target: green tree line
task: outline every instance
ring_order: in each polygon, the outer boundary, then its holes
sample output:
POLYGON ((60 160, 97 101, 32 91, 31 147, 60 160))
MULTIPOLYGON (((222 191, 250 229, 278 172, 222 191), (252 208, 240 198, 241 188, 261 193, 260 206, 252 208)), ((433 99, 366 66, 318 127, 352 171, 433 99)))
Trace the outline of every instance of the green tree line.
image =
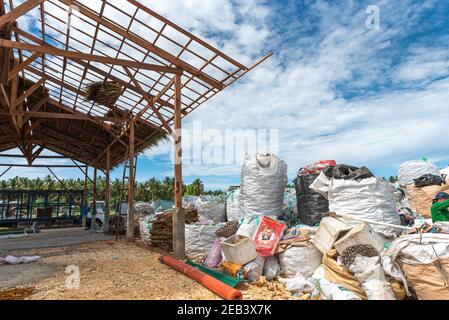
MULTIPOLYGON (((62 190, 66 189, 79 190, 84 190, 84 179, 76 178, 55 180, 52 176, 49 175, 43 178, 37 178, 33 179, 17 176, 11 179, 0 181, 0 190, 62 190)), ((143 201, 148 202, 154 200, 173 200, 174 188, 174 178, 170 177, 166 177, 165 179, 161 180, 153 178, 143 182, 137 182, 135 186, 135 201, 143 201)), ((219 195, 223 193, 222 191, 205 191, 203 182, 199 179, 195 179, 191 184, 183 185, 183 194, 192 196, 209 195, 219 195)), ((116 179, 110 182, 111 202, 116 205, 119 201, 122 188, 122 180, 116 179)), ((106 184, 106 178, 101 176, 97 178, 97 200, 103 200, 105 196, 106 184)), ((87 185, 88 195, 88 199, 92 201, 93 191, 93 184, 89 179, 87 185)), ((125 180, 125 198, 128 190, 128 182, 125 180)))

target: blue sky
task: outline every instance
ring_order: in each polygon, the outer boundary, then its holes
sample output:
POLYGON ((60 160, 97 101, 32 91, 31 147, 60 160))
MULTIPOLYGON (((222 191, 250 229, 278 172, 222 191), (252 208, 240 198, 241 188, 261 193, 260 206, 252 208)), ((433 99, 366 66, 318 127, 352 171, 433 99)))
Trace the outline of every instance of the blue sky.
MULTIPOLYGON (((227 129, 277 129, 279 133, 278 155, 288 163, 290 181, 294 178, 296 171, 303 166, 321 159, 332 159, 357 166, 366 165, 379 176, 396 175, 398 166, 403 161, 426 157, 442 168, 449 164, 449 140, 447 136, 449 117, 449 5, 446 1, 314 1, 274 1, 188 0, 156 1, 143 0, 145 4, 245 63, 250 65, 271 51, 275 54, 243 79, 192 113, 183 124, 190 130, 194 122, 201 123, 202 129, 215 129, 223 132, 227 129), (380 30, 368 30, 365 25, 368 16, 365 11, 368 5, 376 5, 380 11, 380 30)), ((200 177, 209 189, 226 188, 230 185, 239 184, 242 159, 227 165, 204 164, 183 166, 186 183, 200 177)), ((173 169, 170 159, 171 144, 165 144, 146 153, 138 162, 138 180, 144 180, 154 176, 160 178, 171 175, 173 169)), ((74 176, 61 170, 60 176, 74 176)), ((28 176, 41 174, 30 170, 28 176)), ((118 177, 122 174, 118 170, 113 174, 118 177)))

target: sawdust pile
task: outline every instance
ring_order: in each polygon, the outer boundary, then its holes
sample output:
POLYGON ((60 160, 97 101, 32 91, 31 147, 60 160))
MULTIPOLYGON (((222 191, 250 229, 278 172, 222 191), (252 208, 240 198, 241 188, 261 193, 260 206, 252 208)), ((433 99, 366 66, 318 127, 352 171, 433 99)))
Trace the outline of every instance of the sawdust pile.
MULTIPOLYGON (((43 257, 37 264, 49 264, 58 266, 57 271, 50 277, 42 279, 36 282, 24 284, 24 287, 34 287, 35 291, 31 292, 23 299, 52 299, 109 300, 121 299, 126 300, 213 300, 221 298, 191 279, 163 264, 158 261, 160 254, 123 241, 115 242, 102 241, 75 247, 68 247, 28 250, 20 252, 19 255, 39 255, 43 257), (67 277, 71 275, 65 273, 68 266, 75 266, 79 268, 80 276, 80 284, 79 289, 67 289, 66 284, 67 277)), ((296 299, 278 282, 268 282, 263 280, 255 284, 246 284, 238 288, 244 295, 244 299, 296 299)))

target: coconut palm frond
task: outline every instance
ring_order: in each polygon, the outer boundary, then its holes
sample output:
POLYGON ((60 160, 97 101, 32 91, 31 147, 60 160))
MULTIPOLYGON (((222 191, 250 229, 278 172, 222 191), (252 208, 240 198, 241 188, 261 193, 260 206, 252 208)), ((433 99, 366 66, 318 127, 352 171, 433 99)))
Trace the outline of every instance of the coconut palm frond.
POLYGON ((105 106, 110 108, 113 107, 120 96, 122 89, 121 85, 117 83, 110 81, 105 82, 101 81, 99 82, 94 82, 86 86, 84 90, 85 92, 85 97, 87 101, 91 101, 105 106))

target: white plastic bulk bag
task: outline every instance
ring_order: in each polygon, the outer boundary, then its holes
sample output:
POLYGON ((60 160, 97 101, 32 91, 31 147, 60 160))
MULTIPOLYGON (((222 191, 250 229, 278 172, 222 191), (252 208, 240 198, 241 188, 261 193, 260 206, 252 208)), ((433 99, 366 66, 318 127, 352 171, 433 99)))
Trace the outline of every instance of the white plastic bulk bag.
POLYGON ((289 248, 278 255, 279 261, 281 268, 281 273, 286 277, 294 277, 300 271, 304 276, 309 277, 313 275, 314 271, 318 268, 321 263, 322 259, 322 253, 313 245, 312 244, 305 246, 294 246, 289 248))
POLYGON ((217 198, 206 199, 198 198, 195 202, 195 208, 197 209, 199 217, 203 217, 211 220, 215 223, 226 222, 226 214, 225 203, 224 201, 220 203, 220 200, 217 198))
POLYGON ((258 227, 261 220, 259 216, 251 216, 253 217, 243 219, 242 223, 240 225, 238 230, 236 234, 239 235, 248 237, 252 239, 252 238, 258 227))
POLYGON ((251 215, 269 215, 278 216, 282 214, 282 208, 284 196, 284 191, 288 183, 287 170, 287 165, 275 155, 271 154, 262 154, 250 155, 246 154, 241 176, 240 199, 240 207, 244 216, 251 215))
POLYGON ((426 174, 430 174, 439 176, 441 174, 437 167, 432 163, 427 161, 421 160, 416 160, 412 161, 408 161, 401 164, 400 163, 398 175, 399 184, 404 186, 414 183, 414 179, 417 179, 426 174))
POLYGON ((239 188, 232 191, 228 192, 226 202, 226 211, 227 219, 228 221, 239 220, 243 218, 244 217, 241 210, 240 209, 240 190, 239 188))
POLYGON ((185 225, 185 246, 186 256, 192 259, 201 259, 208 254, 211 250, 214 244, 217 237, 214 232, 221 226, 219 224, 215 225, 204 225, 197 223, 195 224, 191 224, 185 225))
MULTIPOLYGON (((374 177, 360 180, 329 179, 323 174, 318 177, 310 187, 317 192, 327 193, 327 197, 329 201, 329 211, 339 214, 344 214, 365 219, 396 225, 402 224, 396 207, 395 188, 388 182, 382 179, 374 177)), ((392 227, 370 224, 373 230, 387 237, 398 235, 402 230, 392 227)), ((352 221, 345 218, 344 223, 353 225, 361 222, 352 221)))

